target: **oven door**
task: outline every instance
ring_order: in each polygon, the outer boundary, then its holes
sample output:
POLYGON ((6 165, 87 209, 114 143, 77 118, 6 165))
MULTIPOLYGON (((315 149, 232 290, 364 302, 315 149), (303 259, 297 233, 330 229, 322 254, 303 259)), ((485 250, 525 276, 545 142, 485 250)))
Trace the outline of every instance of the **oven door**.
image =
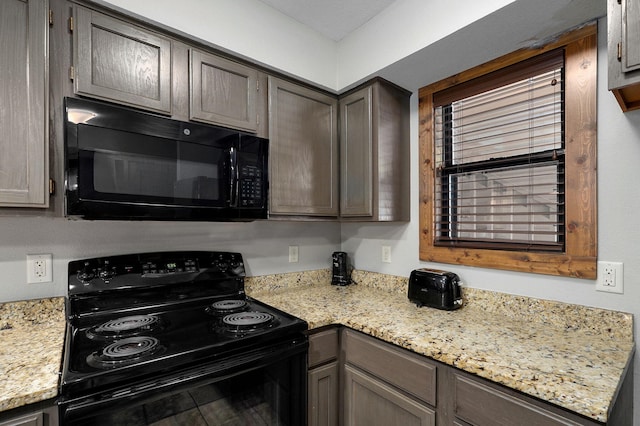
POLYGON ((74 399, 63 398, 59 404, 62 425, 161 425, 165 424, 196 425, 263 425, 296 426, 306 424, 306 408, 307 340, 302 338, 293 342, 281 343, 189 370, 171 373, 161 377, 120 388, 74 399))

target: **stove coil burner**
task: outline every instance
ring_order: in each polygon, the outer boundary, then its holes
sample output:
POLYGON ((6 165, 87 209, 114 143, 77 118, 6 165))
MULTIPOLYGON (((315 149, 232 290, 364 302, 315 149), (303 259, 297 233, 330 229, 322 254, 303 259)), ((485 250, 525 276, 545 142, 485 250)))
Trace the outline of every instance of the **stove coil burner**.
POLYGON ((137 363, 156 354, 161 353, 164 349, 156 338, 148 336, 135 336, 116 341, 110 344, 98 351, 91 354, 87 357, 87 363, 93 367, 103 369, 108 369, 120 367, 137 363))
POLYGON ((242 335, 250 332, 262 330, 274 326, 276 321, 273 315, 264 312, 248 311, 247 312, 243 312, 226 315, 222 320, 225 330, 236 335, 242 335))
POLYGON ((94 340, 114 340, 148 333, 160 327, 161 323, 159 317, 152 315, 135 315, 114 319, 92 328, 87 331, 87 337, 94 340))
POLYGON ((207 312, 211 315, 220 316, 224 316, 229 314, 241 312, 246 310, 248 306, 248 302, 246 300, 232 299, 227 300, 221 300, 213 303, 207 307, 207 312))

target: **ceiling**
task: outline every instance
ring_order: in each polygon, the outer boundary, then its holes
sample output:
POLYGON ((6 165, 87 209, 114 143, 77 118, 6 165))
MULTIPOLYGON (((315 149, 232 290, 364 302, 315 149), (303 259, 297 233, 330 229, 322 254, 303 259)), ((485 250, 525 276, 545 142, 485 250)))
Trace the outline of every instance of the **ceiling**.
POLYGON ((299 22, 315 30, 326 37, 335 41, 339 41, 346 36, 361 26, 397 0, 260 0, 263 2, 299 22))

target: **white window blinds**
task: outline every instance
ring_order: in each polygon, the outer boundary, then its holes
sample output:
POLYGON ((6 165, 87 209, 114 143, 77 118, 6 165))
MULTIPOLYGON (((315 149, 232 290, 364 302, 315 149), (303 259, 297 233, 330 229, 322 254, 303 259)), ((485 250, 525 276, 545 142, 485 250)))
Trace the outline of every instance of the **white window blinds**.
POLYGON ((434 95, 436 179, 435 186, 435 244, 440 245, 521 250, 560 251, 564 250, 564 140, 563 53, 552 53, 487 76, 481 80, 473 80, 434 95))

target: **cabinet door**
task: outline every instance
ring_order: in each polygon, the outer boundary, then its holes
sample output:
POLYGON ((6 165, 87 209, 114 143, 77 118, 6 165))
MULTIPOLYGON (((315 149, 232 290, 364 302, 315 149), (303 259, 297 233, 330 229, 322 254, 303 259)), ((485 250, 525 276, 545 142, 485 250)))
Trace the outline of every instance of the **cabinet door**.
POLYGON ((148 110, 171 114, 171 43, 169 39, 144 29, 81 7, 76 7, 75 14, 76 27, 74 31, 74 93, 116 102, 148 110))
POLYGON ((347 364, 345 368, 345 409, 344 420, 346 426, 386 426, 390 425, 417 426, 435 426, 435 412, 426 406, 419 403, 373 377, 359 371, 347 364))
POLYGON ((257 118, 256 99, 258 91, 258 71, 241 64, 195 50, 191 50, 190 55, 190 119, 256 132, 258 123, 257 118))
POLYGON ((622 56, 622 63, 624 72, 640 69, 640 0, 623 0, 622 3, 622 56))
POLYGON ((269 76, 269 92, 270 186, 270 213, 277 215, 338 216, 338 155, 337 132, 337 99, 332 96, 269 76))
POLYGON ((336 426, 338 422, 339 390, 339 366, 338 361, 310 370, 308 376, 308 389, 309 409, 308 418, 309 426, 336 426))
POLYGON ((47 144, 48 84, 47 64, 48 60, 48 24, 47 20, 48 0, 2 0, 0 4, 0 93, 0 131, 3 135, 0 139, 0 206, 31 207, 48 207, 49 198, 47 188, 49 176, 48 143, 47 144))
POLYGON ((375 79, 364 87, 349 93, 340 99, 340 180, 341 184, 340 199, 340 216, 343 221, 406 221, 410 220, 409 131, 409 92, 381 79, 375 79))
POLYGON ((371 97, 373 88, 369 86, 350 95, 340 100, 340 125, 341 129, 340 148, 340 180, 341 184, 340 201, 340 215, 344 217, 353 216, 372 216, 373 212, 372 187, 372 158, 373 154, 371 97))
POLYGON ((19 417, 9 420, 0 422, 0 426, 43 426, 44 422, 43 421, 43 412, 37 412, 35 413, 19 417))

